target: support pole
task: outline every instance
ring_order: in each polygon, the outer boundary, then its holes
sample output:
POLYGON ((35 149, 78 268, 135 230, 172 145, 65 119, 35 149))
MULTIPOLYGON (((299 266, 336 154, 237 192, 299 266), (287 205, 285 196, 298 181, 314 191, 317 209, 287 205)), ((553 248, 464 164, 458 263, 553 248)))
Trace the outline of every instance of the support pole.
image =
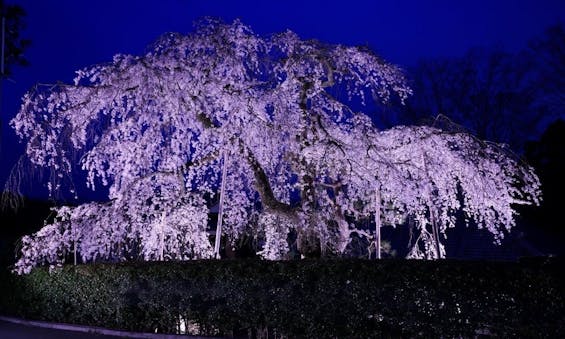
MULTIPOLYGON (((440 259, 441 255, 439 239, 439 233, 438 226, 435 214, 435 203, 433 202, 429 208, 430 219, 432 227, 432 234, 434 241, 435 245, 436 259, 440 259)), ((425 151, 422 155, 423 162, 425 171, 428 178, 431 181, 427 164, 427 154, 425 151)), ((433 193, 428 191, 426 194, 432 203, 434 200, 433 193)))
POLYGON ((433 208, 430 208, 430 215, 432 226, 433 235, 435 244, 436 258, 437 259, 442 259, 441 255, 439 239, 439 232, 437 222, 433 208))
POLYGON ((160 232, 160 237, 159 242, 160 240, 159 249, 159 260, 162 261, 164 260, 164 234, 165 224, 164 226, 165 220, 165 215, 166 217, 165 211, 163 211, 161 217, 160 225, 160 229, 161 233, 160 232))
POLYGON ((77 264, 77 251, 76 236, 76 232, 71 222, 71 229, 73 237, 73 261, 75 267, 77 264))
POLYGON ((221 182, 220 195, 218 215, 218 220, 217 225, 214 251, 216 259, 220 259, 220 243, 222 230, 223 214, 223 205, 225 193, 226 172, 226 163, 227 157, 225 153, 226 152, 222 152, 222 177, 221 182))
POLYGON ((375 239, 376 257, 377 259, 381 259, 381 198, 380 189, 377 187, 375 191, 375 233, 376 231, 375 239))

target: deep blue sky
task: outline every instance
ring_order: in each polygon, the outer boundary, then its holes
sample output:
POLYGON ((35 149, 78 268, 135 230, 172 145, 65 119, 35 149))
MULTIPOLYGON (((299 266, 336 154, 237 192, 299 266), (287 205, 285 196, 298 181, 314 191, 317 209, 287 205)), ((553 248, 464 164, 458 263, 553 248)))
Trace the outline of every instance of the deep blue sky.
POLYGON ((287 0, 283 1, 220 1, 168 0, 150 1, 100 0, 88 1, 66 0, 51 1, 41 0, 6 0, 6 4, 20 4, 27 12, 27 28, 21 34, 33 42, 26 55, 32 66, 14 70, 13 81, 5 81, 2 108, 2 141, 0 153, 0 185, 4 184, 7 173, 24 147, 18 144, 13 132, 7 126, 7 121, 16 114, 22 95, 36 83, 69 82, 74 76, 74 71, 85 66, 108 61, 117 53, 139 54, 162 33, 173 31, 184 33, 191 31, 194 20, 203 16, 216 16, 228 21, 239 18, 261 35, 291 29, 303 38, 315 38, 326 42, 357 45, 368 45, 390 62, 408 67, 422 57, 460 56, 471 47, 498 45, 511 52, 525 48, 528 40, 541 34, 547 26, 565 21, 565 0, 429 0, 306 1, 287 0))

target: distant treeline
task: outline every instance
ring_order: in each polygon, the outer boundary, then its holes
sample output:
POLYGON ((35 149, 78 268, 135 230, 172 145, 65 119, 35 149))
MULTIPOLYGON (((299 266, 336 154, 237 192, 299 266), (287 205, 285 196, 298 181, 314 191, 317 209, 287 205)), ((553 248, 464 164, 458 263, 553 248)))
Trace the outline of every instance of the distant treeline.
POLYGON ((499 47, 487 47, 473 48, 461 57, 424 59, 406 70, 414 93, 404 106, 398 104, 397 123, 412 124, 417 123, 438 124, 447 129, 459 126, 472 132, 481 139, 510 145, 513 151, 523 152, 527 142, 538 138, 551 122, 565 118, 565 27, 560 25, 550 27, 540 36, 532 40, 526 49, 513 53, 507 52, 499 47), (454 125, 448 126, 442 121, 430 120, 439 115, 447 117, 454 125))

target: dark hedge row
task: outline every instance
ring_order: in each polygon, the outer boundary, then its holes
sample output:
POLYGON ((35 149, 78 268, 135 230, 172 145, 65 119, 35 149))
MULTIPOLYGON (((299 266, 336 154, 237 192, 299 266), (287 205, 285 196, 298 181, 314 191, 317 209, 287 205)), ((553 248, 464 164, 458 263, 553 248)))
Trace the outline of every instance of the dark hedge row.
POLYGON ((0 313, 32 319, 75 323, 139 331, 174 333, 181 329, 180 318, 192 334, 211 335, 259 336, 267 332, 292 337, 379 337, 383 336, 430 337, 473 337, 482 334, 504 337, 565 337, 565 280, 562 260, 544 259, 517 263, 391 260, 375 261, 349 260, 311 260, 276 262, 250 260, 146 263, 132 264, 68 266, 49 273, 49 269, 36 269, 28 276, 3 275, 1 282, 0 313))

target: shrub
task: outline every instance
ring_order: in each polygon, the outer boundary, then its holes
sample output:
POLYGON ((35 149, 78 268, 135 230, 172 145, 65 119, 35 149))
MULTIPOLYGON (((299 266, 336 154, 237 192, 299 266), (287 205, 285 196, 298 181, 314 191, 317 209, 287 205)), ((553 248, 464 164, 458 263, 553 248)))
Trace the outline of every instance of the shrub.
POLYGON ((272 262, 254 260, 171 262, 156 262, 67 266, 54 270, 36 269, 26 276, 5 275, 1 281, 0 313, 39 320, 64 322, 148 332, 235 336, 242 335, 260 336, 268 332, 291 337, 367 337, 396 336, 472 337, 482 334, 498 336, 543 337, 562 337, 565 333, 565 283, 562 259, 526 260, 518 263, 484 262, 387 260, 375 261, 351 260, 311 260, 272 262))

